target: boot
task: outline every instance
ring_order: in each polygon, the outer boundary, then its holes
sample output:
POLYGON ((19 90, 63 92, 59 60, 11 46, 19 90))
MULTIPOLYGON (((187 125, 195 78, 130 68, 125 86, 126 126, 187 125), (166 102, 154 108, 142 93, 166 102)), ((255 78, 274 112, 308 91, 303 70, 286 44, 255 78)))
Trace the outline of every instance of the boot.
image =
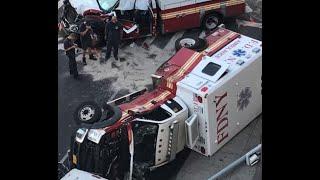
POLYGON ((87 65, 86 60, 86 58, 84 56, 82 59, 83 65, 87 65))
POLYGON ((113 65, 118 68, 121 66, 121 62, 120 64, 119 60, 115 60, 112 62, 112 66, 113 65))
POLYGON ((89 57, 89 59, 93 60, 97 60, 96 56, 95 58, 93 54, 90 54, 89 57))

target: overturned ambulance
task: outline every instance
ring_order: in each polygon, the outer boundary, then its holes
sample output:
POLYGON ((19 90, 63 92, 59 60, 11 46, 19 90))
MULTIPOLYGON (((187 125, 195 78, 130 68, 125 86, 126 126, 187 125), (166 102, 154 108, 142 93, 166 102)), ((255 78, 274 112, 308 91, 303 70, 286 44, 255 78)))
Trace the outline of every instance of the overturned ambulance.
POLYGON ((219 26, 216 31, 206 37, 208 47, 200 53, 186 48, 181 49, 158 69, 152 76, 154 84, 154 89, 150 91, 142 90, 122 97, 113 101, 105 103, 101 109, 94 104, 84 103, 75 111, 75 116, 82 125, 71 140, 70 160, 72 167, 95 174, 108 179, 122 179, 126 177, 138 179, 146 179, 151 171, 174 160, 177 154, 185 148, 189 148, 205 156, 211 156, 262 112, 262 42, 226 29, 219 26))

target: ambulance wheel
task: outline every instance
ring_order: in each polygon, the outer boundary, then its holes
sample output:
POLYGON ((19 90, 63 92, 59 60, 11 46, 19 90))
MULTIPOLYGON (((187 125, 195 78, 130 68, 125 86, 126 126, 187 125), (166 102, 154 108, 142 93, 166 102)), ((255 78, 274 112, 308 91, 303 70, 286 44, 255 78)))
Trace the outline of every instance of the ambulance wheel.
POLYGON ((199 52, 200 52, 204 50, 208 47, 207 41, 205 39, 199 38, 199 42, 198 46, 193 50, 195 50, 199 52))
POLYGON ((207 30, 211 31, 215 29, 221 24, 222 20, 222 19, 221 15, 220 15, 216 13, 209 13, 211 14, 207 14, 203 19, 203 27, 207 30))
POLYGON ((76 109, 74 113, 74 119, 77 124, 92 124, 99 121, 102 115, 102 111, 98 104, 95 102, 91 101, 87 101, 80 104, 76 109))
POLYGON ((202 51, 207 48, 207 41, 205 39, 190 37, 184 37, 177 39, 175 44, 176 50, 177 51, 184 47, 197 51, 202 51))
POLYGON ((184 36, 186 37, 182 37, 176 40, 175 44, 175 48, 177 52, 178 51, 182 48, 184 47, 190 49, 196 49, 198 47, 199 43, 199 38, 189 37, 191 36, 184 36))
POLYGON ((105 103, 103 105, 103 113, 104 117, 99 121, 92 124, 91 128, 93 129, 97 129, 104 128, 110 126, 114 124, 122 117, 122 113, 121 109, 117 106, 107 105, 109 104, 105 103))

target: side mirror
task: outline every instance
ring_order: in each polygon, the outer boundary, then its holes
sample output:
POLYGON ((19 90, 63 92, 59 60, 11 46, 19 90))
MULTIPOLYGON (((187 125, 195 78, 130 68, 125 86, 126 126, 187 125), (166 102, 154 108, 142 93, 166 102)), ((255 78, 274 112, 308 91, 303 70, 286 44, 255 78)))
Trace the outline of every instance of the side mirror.
POLYGON ((225 25, 223 24, 221 24, 217 27, 221 28, 225 28, 225 25))
POLYGON ((160 84, 162 78, 163 77, 158 75, 152 74, 151 76, 153 85, 153 89, 154 88, 160 84))

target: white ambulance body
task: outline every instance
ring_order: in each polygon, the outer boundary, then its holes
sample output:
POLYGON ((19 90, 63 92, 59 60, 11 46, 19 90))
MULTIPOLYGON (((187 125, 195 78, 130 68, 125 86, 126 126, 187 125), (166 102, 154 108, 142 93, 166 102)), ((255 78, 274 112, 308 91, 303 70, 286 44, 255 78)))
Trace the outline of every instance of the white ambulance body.
POLYGON ((195 151, 207 156, 211 156, 262 112, 262 89, 261 85, 262 67, 262 43, 254 39, 242 35, 230 43, 210 57, 206 56, 184 79, 177 83, 177 96, 181 98, 188 107, 189 113, 194 120, 190 123, 191 119, 186 121, 187 143, 188 147, 195 151))
MULTIPOLYGON (((262 112, 262 42, 249 37, 232 32, 220 27, 217 31, 206 37, 209 45, 207 49, 201 52, 196 52, 185 48, 181 49, 152 75, 155 85, 155 89, 149 92, 142 91, 129 94, 107 103, 113 106, 120 106, 122 113, 121 118, 112 125, 102 129, 90 129, 88 135, 82 133, 82 137, 88 141, 79 141, 75 139, 76 143, 84 147, 90 141, 95 142, 88 144, 94 147, 108 147, 108 151, 116 149, 113 143, 119 135, 108 141, 99 142, 103 135, 113 135, 109 132, 117 132, 121 127, 129 128, 128 133, 130 137, 129 145, 131 156, 130 162, 131 174, 139 171, 132 171, 133 167, 138 167, 140 162, 149 162, 148 166, 141 166, 139 170, 146 169, 153 170, 174 160, 177 154, 187 147, 205 156, 211 156, 230 140, 262 112), (132 161, 135 155, 136 160, 132 161)), ((93 158, 96 153, 92 153, 77 157, 74 162, 79 162, 79 158, 93 158)), ((80 167, 81 171, 88 169, 80 167)), ((72 159, 76 157, 73 153, 72 159)), ((110 156, 109 160, 114 157, 110 156)))

